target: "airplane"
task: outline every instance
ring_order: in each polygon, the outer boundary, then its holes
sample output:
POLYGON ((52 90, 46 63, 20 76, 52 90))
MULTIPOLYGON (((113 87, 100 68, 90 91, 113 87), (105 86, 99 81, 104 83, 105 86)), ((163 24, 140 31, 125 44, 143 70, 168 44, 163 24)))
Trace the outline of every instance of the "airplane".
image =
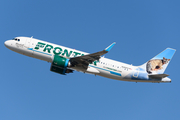
POLYGON ((167 48, 159 54, 145 63, 139 66, 135 66, 127 64, 106 58, 103 55, 109 52, 114 45, 117 43, 113 43, 103 50, 98 52, 92 53, 91 54, 77 50, 44 41, 30 37, 16 37, 11 40, 4 41, 4 45, 9 49, 15 52, 31 57, 46 61, 51 63, 50 71, 58 73, 62 75, 65 75, 69 73, 73 73, 73 71, 77 71, 85 73, 93 74, 112 79, 124 81, 139 82, 163 83, 171 82, 171 78, 168 78, 169 74, 163 74, 173 56, 176 50, 171 48, 167 48))

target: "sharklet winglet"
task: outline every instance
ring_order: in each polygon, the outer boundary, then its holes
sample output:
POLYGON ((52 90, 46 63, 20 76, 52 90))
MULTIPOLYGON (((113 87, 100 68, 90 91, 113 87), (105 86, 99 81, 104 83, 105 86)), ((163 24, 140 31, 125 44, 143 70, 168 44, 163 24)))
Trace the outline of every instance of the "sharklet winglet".
POLYGON ((104 50, 108 52, 111 50, 111 49, 116 43, 115 42, 113 43, 104 50))

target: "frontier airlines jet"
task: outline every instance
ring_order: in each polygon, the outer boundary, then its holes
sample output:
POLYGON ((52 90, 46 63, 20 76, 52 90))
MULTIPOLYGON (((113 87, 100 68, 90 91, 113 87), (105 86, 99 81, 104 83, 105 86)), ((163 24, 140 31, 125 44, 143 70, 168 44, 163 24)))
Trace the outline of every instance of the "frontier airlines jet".
POLYGON ((88 73, 105 77, 112 79, 125 81, 140 82, 151 82, 155 83, 166 82, 171 82, 171 78, 166 77, 170 75, 164 73, 165 70, 173 56, 176 50, 169 48, 167 48, 162 52, 153 58, 142 65, 140 66, 136 66, 130 65, 120 62, 106 58, 102 57, 101 56, 109 52, 111 49, 115 44, 116 43, 113 43, 105 49, 101 51, 97 52, 91 54, 77 50, 58 45, 44 41, 33 38, 25 37, 17 37, 13 39, 5 41, 5 46, 11 50, 18 53, 31 57, 46 61, 51 63, 51 65, 50 70, 59 74, 64 75, 71 73, 75 70, 78 71, 85 73, 88 73))

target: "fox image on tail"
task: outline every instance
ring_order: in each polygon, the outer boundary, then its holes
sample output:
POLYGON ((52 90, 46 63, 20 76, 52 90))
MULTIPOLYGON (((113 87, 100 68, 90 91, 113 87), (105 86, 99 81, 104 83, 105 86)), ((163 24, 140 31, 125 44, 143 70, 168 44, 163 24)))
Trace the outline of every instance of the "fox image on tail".
POLYGON ((146 66, 146 70, 150 75, 152 72, 153 71, 157 71, 163 69, 163 65, 168 63, 168 62, 171 60, 164 57, 162 58, 164 59, 155 59, 148 61, 146 66))
POLYGON ((140 66, 140 68, 142 68, 146 73, 147 71, 147 74, 151 76, 153 75, 160 74, 164 74, 164 72, 166 69, 168 65, 172 59, 173 56, 176 50, 171 48, 166 48, 166 49, 151 59, 147 61, 147 62, 140 66))

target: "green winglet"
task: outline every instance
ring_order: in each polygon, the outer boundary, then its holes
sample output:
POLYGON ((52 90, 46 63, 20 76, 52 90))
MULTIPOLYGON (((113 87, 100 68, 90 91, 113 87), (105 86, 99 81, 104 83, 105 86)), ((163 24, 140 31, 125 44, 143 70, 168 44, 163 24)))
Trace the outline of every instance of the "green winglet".
POLYGON ((108 52, 111 50, 111 49, 116 43, 115 42, 113 43, 104 50, 108 52))

